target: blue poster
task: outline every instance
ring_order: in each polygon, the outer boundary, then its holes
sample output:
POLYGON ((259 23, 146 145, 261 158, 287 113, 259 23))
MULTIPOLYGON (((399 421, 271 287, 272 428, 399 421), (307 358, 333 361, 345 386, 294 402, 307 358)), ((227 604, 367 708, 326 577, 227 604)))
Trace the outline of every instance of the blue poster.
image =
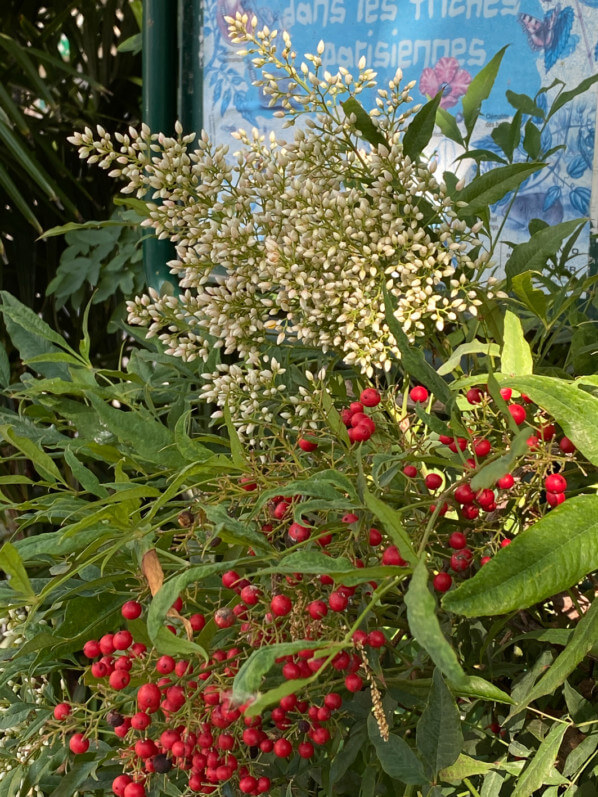
MULTIPOLYGON (((498 123, 511 119, 514 112, 505 95, 506 90, 532 95, 558 78, 569 89, 596 72, 598 61, 598 0, 572 0, 565 2, 530 0, 206 0, 204 31, 204 127, 220 143, 236 144, 230 133, 240 127, 281 131, 281 121, 273 116, 275 109, 251 82, 259 76, 248 59, 239 55, 240 46, 231 43, 224 17, 240 12, 258 16, 258 25, 289 32, 300 63, 303 52, 315 52, 319 40, 324 40, 323 67, 334 73, 341 66, 354 71, 362 55, 376 72, 379 86, 388 82, 400 66, 406 80, 417 82, 412 92, 415 102, 424 102, 443 88, 442 106, 460 120, 460 100, 474 76, 503 45, 509 45, 490 98, 486 102, 471 145, 501 153, 490 132, 498 123)), ((566 145, 549 157, 550 166, 528 179, 514 201, 501 237, 512 242, 526 239, 529 220, 539 218, 550 224, 590 215, 595 146, 596 91, 592 89, 554 115, 543 135, 543 149, 566 145)), ((434 140, 429 153, 439 160, 439 170, 449 170, 466 177, 473 164, 453 161, 461 154, 457 145, 440 137, 434 140)), ((588 228, 577 244, 581 264, 590 244, 588 228)), ((508 255, 509 247, 498 248, 495 258, 499 263, 508 255)), ((507 202, 494 213, 497 225, 507 202)), ((546 94, 541 94, 537 103, 546 106, 546 94)), ((515 159, 525 160, 526 154, 520 149, 515 159)), ((369 108, 366 95, 359 99, 369 108)))

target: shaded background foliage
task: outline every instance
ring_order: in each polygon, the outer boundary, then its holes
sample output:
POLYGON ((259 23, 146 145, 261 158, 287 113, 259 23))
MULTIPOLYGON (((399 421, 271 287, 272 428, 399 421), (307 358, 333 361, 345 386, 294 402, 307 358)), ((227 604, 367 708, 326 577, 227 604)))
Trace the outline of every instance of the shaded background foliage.
MULTIPOLYGON (((0 10, 0 200, 3 218, 0 226, 1 286, 40 313, 72 340, 80 338, 82 307, 91 296, 95 264, 78 261, 77 270, 86 277, 81 284, 61 284, 63 294, 79 290, 78 301, 66 307, 64 298, 48 296, 48 285, 55 276, 67 243, 62 236, 39 240, 42 231, 65 223, 108 218, 113 210, 114 184, 105 175, 93 174, 80 163, 75 150, 65 139, 74 129, 100 124, 113 127, 139 123, 141 59, 131 42, 141 25, 141 3, 137 0, 112 0, 38 3, 33 0, 5 0, 0 10)), ((97 312, 90 315, 90 330, 101 361, 120 349, 115 335, 106 335, 106 321, 119 303, 117 273, 113 292, 103 291, 97 312)))

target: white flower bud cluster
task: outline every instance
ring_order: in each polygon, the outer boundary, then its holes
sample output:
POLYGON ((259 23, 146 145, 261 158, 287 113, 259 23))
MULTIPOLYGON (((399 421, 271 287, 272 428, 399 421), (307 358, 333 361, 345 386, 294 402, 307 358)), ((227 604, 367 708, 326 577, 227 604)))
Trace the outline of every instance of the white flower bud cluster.
POLYGON ((245 364, 221 368, 201 395, 223 407, 234 393, 247 395, 234 402, 233 416, 250 437, 266 400, 269 367, 263 355, 270 344, 298 343, 338 354, 348 364, 371 376, 377 368, 388 370, 400 353, 386 321, 383 295, 385 287, 393 298, 396 319, 411 341, 443 329, 465 311, 475 315, 480 302, 471 280, 484 263, 484 256, 469 257, 476 235, 459 219, 444 186, 434 177, 435 165, 410 160, 401 144, 407 119, 414 111, 401 111, 413 85, 401 86, 401 71, 377 94, 376 107, 367 115, 353 99, 345 112, 342 103, 374 84, 374 73, 361 62, 355 78, 342 68, 335 76, 321 70, 321 46, 297 69, 289 36, 283 34, 284 48, 279 57, 275 44, 277 31, 256 30, 255 20, 241 14, 229 19, 233 41, 246 43, 258 67, 270 66, 260 84, 273 103, 282 103, 291 124, 299 113, 312 112, 290 142, 239 129, 240 150, 227 159, 227 147, 215 146, 204 131, 192 150, 193 135, 185 136, 179 124, 174 138, 152 133, 146 128, 113 138, 99 127, 97 137, 88 129, 70 140, 80 147, 80 154, 127 181, 123 192, 152 198, 144 224, 175 243, 177 259, 168 264, 180 282, 180 296, 161 296, 153 291, 128 303, 129 322, 147 327, 149 336, 158 336, 170 353, 189 362, 198 357, 206 360, 214 347, 240 358, 245 364), (368 133, 380 143, 364 146, 361 135, 368 133))

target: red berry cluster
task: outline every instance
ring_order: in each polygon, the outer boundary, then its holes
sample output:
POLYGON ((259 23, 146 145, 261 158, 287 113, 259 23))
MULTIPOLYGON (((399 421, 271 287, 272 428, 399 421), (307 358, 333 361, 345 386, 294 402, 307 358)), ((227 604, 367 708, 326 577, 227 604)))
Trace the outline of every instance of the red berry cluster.
POLYGON ((377 406, 381 402, 381 397, 379 391, 373 388, 367 388, 361 392, 359 401, 352 402, 348 407, 341 410, 341 419, 347 428, 349 438, 352 443, 358 443, 368 441, 376 430, 376 425, 372 418, 365 413, 365 408, 372 408, 377 406))

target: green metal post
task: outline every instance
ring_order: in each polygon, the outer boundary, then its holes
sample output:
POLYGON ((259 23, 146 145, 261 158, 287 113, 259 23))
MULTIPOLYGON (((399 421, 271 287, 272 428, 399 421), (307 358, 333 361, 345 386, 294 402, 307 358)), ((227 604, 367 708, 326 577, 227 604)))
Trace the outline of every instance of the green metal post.
POLYGON ((179 0, 179 48, 179 116, 185 133, 193 132, 200 133, 203 125, 203 44, 202 40, 203 26, 203 19, 202 0, 179 0))
MULTIPOLYGON (((142 56, 143 78, 143 118, 153 132, 173 133, 177 110, 177 0, 145 0, 143 4, 143 39, 142 56)), ((173 282, 166 263, 174 257, 174 249, 170 241, 147 238, 143 244, 144 269, 148 286, 159 290, 164 282, 173 282)))

